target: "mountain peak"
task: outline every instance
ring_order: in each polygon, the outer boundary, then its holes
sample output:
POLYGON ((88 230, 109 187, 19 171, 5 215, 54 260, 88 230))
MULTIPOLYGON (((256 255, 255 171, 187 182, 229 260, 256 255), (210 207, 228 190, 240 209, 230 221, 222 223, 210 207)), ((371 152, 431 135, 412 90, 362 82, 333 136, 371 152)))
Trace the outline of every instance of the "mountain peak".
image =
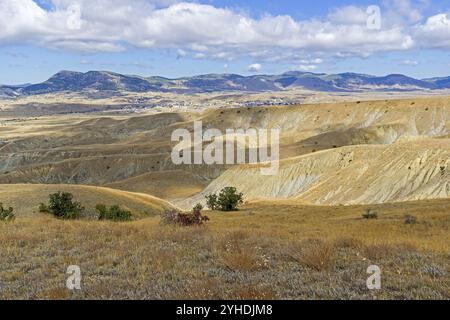
POLYGON ((62 70, 58 72, 51 77, 60 76, 68 76, 77 75, 84 74, 81 72, 66 70, 62 70))

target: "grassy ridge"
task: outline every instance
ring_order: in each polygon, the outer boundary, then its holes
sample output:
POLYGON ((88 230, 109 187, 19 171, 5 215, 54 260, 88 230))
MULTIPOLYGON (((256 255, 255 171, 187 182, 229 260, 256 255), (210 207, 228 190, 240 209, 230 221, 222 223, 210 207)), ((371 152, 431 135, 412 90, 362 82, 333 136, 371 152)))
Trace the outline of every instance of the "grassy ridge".
POLYGON ((39 214, 39 204, 42 202, 47 202, 49 194, 61 191, 73 193, 75 200, 80 201, 86 209, 85 215, 88 217, 96 216, 96 212, 95 208, 97 204, 102 203, 109 206, 119 204, 132 212, 136 218, 158 215, 166 209, 174 207, 171 204, 161 199, 145 194, 124 191, 102 187, 71 185, 19 184, 9 185, 0 184, 0 199, 6 205, 14 207, 14 211, 17 216, 35 216, 39 214))

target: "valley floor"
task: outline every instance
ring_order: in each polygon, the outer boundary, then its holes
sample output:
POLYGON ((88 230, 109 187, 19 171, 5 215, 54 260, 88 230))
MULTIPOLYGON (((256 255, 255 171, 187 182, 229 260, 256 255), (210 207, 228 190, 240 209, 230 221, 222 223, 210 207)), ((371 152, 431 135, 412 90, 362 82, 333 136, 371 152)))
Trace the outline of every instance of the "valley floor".
POLYGON ((238 213, 205 212, 212 219, 205 226, 189 228, 175 228, 161 225, 157 216, 127 223, 114 223, 84 220, 74 221, 60 221, 43 214, 20 217, 13 223, 0 223, 0 299, 232 299, 450 299, 450 199, 369 206, 379 213, 378 219, 366 220, 361 217, 368 206, 307 206, 291 201, 257 202, 246 204, 238 213), (68 265, 78 265, 81 269, 83 289, 71 291, 66 288, 68 265), (368 290, 366 286, 367 269, 371 264, 381 267, 382 290, 368 290), (414 215, 418 221, 414 224, 405 224, 405 214, 414 215))

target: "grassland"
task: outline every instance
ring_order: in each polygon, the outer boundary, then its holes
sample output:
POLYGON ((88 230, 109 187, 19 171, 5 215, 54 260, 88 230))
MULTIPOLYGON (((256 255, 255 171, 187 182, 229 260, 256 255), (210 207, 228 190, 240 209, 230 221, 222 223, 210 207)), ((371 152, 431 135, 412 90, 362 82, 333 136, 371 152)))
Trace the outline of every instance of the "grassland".
POLYGON ((182 228, 160 225, 158 216, 126 223, 114 223, 84 220, 66 222, 41 214, 30 217, 19 217, 14 223, 0 223, 0 299, 230 299, 450 299, 450 293, 450 200, 429 200, 418 202, 379 205, 369 207, 378 212, 378 219, 366 220, 361 218, 366 206, 343 207, 309 206, 290 201, 262 202, 248 203, 237 213, 206 212, 212 220, 203 226, 182 228), (82 273, 82 290, 69 291, 65 286, 67 277, 65 270, 70 265, 80 265, 82 273), (382 290, 371 291, 366 288, 367 267, 374 264, 380 266, 382 273, 382 290), (414 215, 418 220, 416 224, 405 224, 404 214, 414 215))

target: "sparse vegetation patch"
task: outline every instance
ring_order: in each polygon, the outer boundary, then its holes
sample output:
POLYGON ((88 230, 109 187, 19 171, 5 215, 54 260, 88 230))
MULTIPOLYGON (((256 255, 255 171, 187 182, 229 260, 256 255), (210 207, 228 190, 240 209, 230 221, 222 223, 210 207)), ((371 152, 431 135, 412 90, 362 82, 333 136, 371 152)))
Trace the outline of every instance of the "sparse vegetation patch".
POLYGON ((416 224, 417 222, 417 218, 415 216, 411 215, 405 215, 405 224, 411 225, 412 224, 416 224))
POLYGON ((378 217, 378 212, 372 209, 365 209, 367 210, 363 213, 362 217, 365 219, 377 219, 378 217))
POLYGON ((188 226, 201 225, 205 222, 210 220, 209 217, 201 214, 201 210, 204 208, 201 205, 197 204, 193 209, 191 213, 182 213, 177 210, 173 209, 167 210, 161 214, 161 224, 165 225, 182 226, 188 226))
POLYGON ((15 216, 13 212, 14 211, 12 207, 10 207, 7 209, 4 208, 2 203, 0 203, 0 221, 4 221, 8 222, 13 221, 15 220, 15 216))
POLYGON ((132 216, 131 212, 127 210, 123 209, 118 205, 114 205, 109 208, 106 205, 102 204, 97 204, 96 209, 99 214, 99 220, 125 221, 127 221, 131 220, 132 216))

